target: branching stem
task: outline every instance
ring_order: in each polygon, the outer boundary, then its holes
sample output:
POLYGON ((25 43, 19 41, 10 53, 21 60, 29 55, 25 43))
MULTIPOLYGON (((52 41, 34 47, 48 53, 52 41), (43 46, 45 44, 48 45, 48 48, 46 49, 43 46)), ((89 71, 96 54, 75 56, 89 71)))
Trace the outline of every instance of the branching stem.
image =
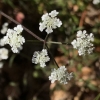
MULTIPOLYGON (((39 37, 31 31, 24 26, 22 24, 23 29, 30 34, 37 39, 42 42, 44 42, 44 40, 43 39, 39 37)), ((0 10, 0 14, 8 19, 16 24, 21 24, 15 20, 1 11, 0 10)))
MULTIPOLYGON (((49 41, 47 42, 45 41, 46 44, 51 44, 62 45, 66 45, 68 43, 61 42, 49 41)), ((40 43, 42 41, 32 40, 26 40, 26 42, 33 42, 40 43)))
POLYGON ((58 64, 57 63, 54 58, 54 57, 46 44, 45 45, 46 47, 53 60, 57 67, 59 68, 58 64))

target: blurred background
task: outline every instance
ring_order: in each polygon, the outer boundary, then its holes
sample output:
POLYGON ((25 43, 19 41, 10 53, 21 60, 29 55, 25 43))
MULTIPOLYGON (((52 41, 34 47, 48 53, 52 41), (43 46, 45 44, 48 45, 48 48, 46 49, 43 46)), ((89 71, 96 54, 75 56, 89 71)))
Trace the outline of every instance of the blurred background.
MULTIPOLYGON (((22 34, 25 38, 26 42, 23 46, 23 50, 21 50, 19 54, 13 54, 9 45, 4 46, 9 50, 9 56, 7 60, 3 60, 3 66, 0 65, 0 100, 100 100, 100 45, 100 1, 98 0, 0 0, 0 10, 1 10, 8 15, 26 27, 37 35, 44 39, 46 35, 45 31, 41 32, 39 30, 39 22, 41 21, 41 17, 44 13, 49 12, 53 10, 57 10, 59 13, 58 17, 62 22, 63 23, 61 27, 56 29, 53 33, 49 35, 49 37, 47 41, 54 41, 65 42, 69 44, 70 44, 72 40, 76 38, 77 31, 80 30, 87 30, 88 33, 93 33, 95 37, 95 39, 94 44, 95 48, 92 54, 83 56, 78 56, 77 50, 73 49, 71 45, 60 45, 50 44, 48 45, 55 59, 59 66, 65 65, 67 68, 69 72, 73 72, 74 76, 70 82, 66 85, 60 84, 59 82, 55 82, 53 85, 48 79, 49 74, 50 76, 51 70, 52 68, 56 68, 56 67, 51 57, 51 60, 47 65, 45 68, 42 68, 38 65, 34 65, 31 61, 34 51, 40 51, 43 47, 43 43, 27 42, 27 40, 37 40, 24 30, 22 34)), ((2 26, 7 22, 8 24, 7 28, 12 28, 16 26, 17 25, 4 17, 0 14, 0 30, 2 30, 2 26)), ((0 33, 0 38, 1 38, 6 35, 1 32, 0 33)))

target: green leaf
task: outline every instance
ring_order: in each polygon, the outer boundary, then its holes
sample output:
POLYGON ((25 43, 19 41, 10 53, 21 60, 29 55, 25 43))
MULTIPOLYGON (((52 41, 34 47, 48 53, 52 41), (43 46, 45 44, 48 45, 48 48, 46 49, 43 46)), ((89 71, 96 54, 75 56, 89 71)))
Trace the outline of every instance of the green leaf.
POLYGON ((94 91, 97 90, 97 87, 92 84, 88 84, 88 87, 92 90, 94 91))
POLYGON ((99 100, 100 98, 100 94, 98 94, 94 100, 99 100))

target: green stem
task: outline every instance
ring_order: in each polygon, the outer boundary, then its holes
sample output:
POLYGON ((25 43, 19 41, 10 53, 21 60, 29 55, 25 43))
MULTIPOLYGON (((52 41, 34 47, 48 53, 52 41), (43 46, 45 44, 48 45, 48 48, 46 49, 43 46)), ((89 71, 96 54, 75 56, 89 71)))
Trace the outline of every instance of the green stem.
POLYGON ((60 42, 50 41, 45 43, 50 44, 55 44, 62 45, 66 45, 68 43, 60 42))
POLYGON ((43 42, 35 40, 26 40, 26 42, 38 43, 43 43, 43 42))
MULTIPOLYGON (((44 43, 49 44, 53 44, 62 45, 66 45, 68 43, 61 42, 49 41, 44 43)), ((32 40, 26 40, 26 42, 33 42, 40 43, 42 41, 32 40)))
POLYGON ((49 49, 47 45, 45 45, 48 51, 52 58, 52 59, 57 67, 59 68, 58 64, 57 63, 54 58, 54 57, 49 49))
POLYGON ((45 38, 43 48, 45 48, 46 41, 48 37, 48 33, 45 38))

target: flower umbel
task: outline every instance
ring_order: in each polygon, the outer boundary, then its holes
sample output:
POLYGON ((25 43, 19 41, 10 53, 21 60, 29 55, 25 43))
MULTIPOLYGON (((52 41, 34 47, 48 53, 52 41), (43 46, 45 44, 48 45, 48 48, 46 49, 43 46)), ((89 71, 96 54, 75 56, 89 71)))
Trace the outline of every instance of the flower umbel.
POLYGON ((100 2, 100 0, 93 0, 93 4, 99 4, 100 2))
POLYGON ((47 65, 45 63, 49 61, 51 59, 49 57, 46 49, 44 49, 40 52, 41 51, 35 51, 32 58, 32 63, 38 64, 39 62, 40 64, 41 67, 45 67, 47 65))
POLYGON ((44 21, 38 24, 40 25, 39 30, 42 32, 45 28, 47 33, 47 34, 52 33, 54 28, 55 30, 56 28, 61 26, 62 24, 62 22, 60 21, 61 20, 56 17, 58 14, 59 13, 55 10, 54 10, 49 13, 47 13, 42 16, 42 21, 44 21))
POLYGON ((23 29, 21 25, 17 25, 17 27, 14 27, 14 31, 13 29, 8 29, 7 31, 7 35, 5 36, 4 37, 2 41, 3 43, 1 44, 8 44, 12 47, 11 50, 15 53, 19 53, 19 51, 22 47, 23 43, 25 42, 25 38, 23 37, 22 37, 21 33, 23 29))
POLYGON ((7 32, 8 27, 8 23, 7 22, 2 25, 1 33, 4 34, 7 32))
POLYGON ((8 58, 8 49, 4 48, 0 48, 0 61, 8 58))
POLYGON ((92 53, 92 52, 94 48, 92 43, 94 40, 94 36, 91 32, 89 36, 86 32, 86 31, 85 29, 82 33, 82 31, 78 31, 77 34, 77 39, 75 39, 70 43, 74 46, 72 47, 79 50, 78 51, 79 55, 83 55, 92 53))
POLYGON ((68 79, 69 80, 73 77, 72 73, 68 73, 66 68, 64 67, 66 66, 62 66, 57 69, 54 69, 51 74, 51 76, 49 76, 49 81, 50 79, 52 84, 53 83, 57 80, 61 83, 66 84, 68 83, 68 79))

